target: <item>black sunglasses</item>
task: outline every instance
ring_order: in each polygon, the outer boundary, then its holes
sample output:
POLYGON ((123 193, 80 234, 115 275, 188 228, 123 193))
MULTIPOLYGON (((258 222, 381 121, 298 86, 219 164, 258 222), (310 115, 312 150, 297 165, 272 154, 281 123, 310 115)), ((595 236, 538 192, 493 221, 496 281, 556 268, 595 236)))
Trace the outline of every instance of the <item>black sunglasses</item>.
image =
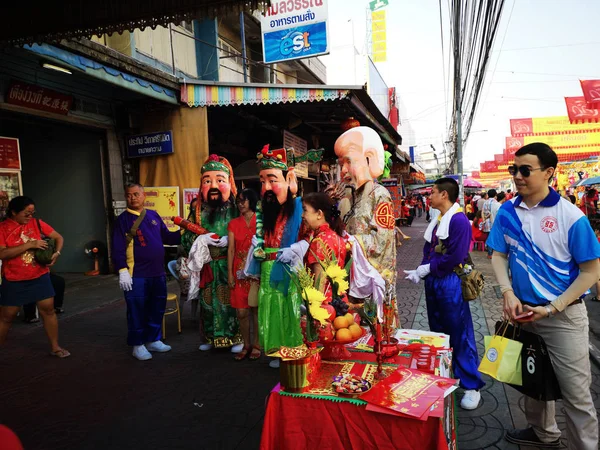
POLYGON ((546 169, 541 167, 537 168, 532 168, 528 166, 522 166, 512 165, 508 167, 508 171, 511 176, 515 176, 518 172, 524 177, 528 177, 531 175, 531 171, 538 170, 544 170, 546 169))

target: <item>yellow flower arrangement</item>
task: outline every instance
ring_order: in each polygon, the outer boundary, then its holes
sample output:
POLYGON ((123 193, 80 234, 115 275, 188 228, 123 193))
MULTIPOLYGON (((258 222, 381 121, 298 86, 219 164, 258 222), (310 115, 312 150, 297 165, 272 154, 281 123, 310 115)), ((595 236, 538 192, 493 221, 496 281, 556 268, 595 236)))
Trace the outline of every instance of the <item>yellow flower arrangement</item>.
POLYGON ((325 269, 326 276, 330 279, 332 283, 337 284, 337 294, 340 295, 344 294, 349 288, 349 284, 347 280, 347 272, 343 268, 339 267, 336 262, 332 261, 325 269))
POLYGON ((314 287, 308 287, 304 289, 303 294, 304 297, 308 303, 309 310, 312 317, 317 320, 324 326, 327 322, 328 317, 329 319, 329 314, 327 310, 321 307, 322 304, 326 299, 325 295, 314 287))

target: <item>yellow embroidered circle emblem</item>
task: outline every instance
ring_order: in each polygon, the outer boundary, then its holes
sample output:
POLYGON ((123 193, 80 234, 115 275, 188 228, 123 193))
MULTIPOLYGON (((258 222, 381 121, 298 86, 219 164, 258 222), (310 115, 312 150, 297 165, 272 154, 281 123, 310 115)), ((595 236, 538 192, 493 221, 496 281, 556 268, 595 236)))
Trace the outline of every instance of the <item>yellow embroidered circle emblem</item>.
POLYGON ((377 225, 382 228, 389 229, 394 229, 395 223, 394 212, 394 208, 392 203, 386 202, 378 205, 375 212, 375 220, 377 225))

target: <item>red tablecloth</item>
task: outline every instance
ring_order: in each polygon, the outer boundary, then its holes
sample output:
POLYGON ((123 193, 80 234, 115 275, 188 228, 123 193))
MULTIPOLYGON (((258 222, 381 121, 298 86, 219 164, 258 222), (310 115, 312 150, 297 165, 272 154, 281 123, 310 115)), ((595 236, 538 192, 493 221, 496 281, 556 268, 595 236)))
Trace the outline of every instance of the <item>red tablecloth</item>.
POLYGON ((426 422, 366 411, 364 405, 354 405, 353 403, 285 396, 273 391, 268 401, 261 438, 261 450, 304 450, 308 449, 323 450, 375 449, 382 450, 389 449, 400 450, 447 450, 448 446, 444 435, 442 419, 430 417, 426 422))

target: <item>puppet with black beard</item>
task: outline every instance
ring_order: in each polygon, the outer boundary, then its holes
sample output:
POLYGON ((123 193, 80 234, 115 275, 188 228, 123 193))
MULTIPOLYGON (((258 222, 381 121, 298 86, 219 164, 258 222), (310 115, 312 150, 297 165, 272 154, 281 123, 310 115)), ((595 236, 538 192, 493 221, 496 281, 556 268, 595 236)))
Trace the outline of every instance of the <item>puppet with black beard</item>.
POLYGON ((289 187, 288 186, 287 197, 285 203, 280 204, 277 197, 273 191, 266 191, 263 196, 262 201, 263 229, 265 233, 270 233, 274 231, 278 217, 283 212, 283 217, 288 218, 294 213, 295 207, 294 197, 289 187))
POLYGON ((208 209, 208 224, 214 224, 216 219, 218 219, 219 213, 223 212, 223 208, 229 207, 232 202, 230 201, 224 202, 222 194, 219 189, 213 188, 208 191, 207 199, 206 199, 204 208, 208 209))

